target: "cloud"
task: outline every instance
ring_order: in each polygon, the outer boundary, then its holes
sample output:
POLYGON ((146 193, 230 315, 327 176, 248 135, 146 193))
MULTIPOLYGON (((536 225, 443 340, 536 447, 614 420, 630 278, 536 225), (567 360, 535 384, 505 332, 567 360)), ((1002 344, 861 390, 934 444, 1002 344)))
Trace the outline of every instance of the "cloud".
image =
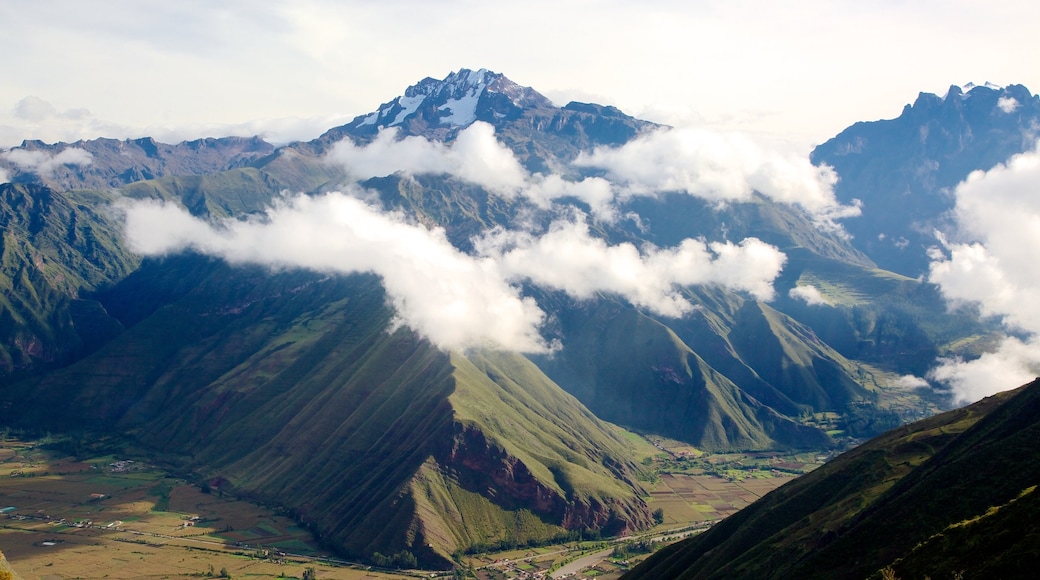
POLYGON ((6 183, 10 182, 10 178, 8 172, 2 168, 0 168, 0 184, 6 183))
POLYGON ((679 288, 688 285, 717 284, 736 290, 747 291, 762 301, 774 298, 772 284, 787 258, 774 247, 751 237, 740 243, 707 243, 689 238, 674 248, 659 248, 648 245, 639 250, 629 242, 610 246, 602 239, 592 237, 584 220, 554 222, 543 236, 497 228, 474 243, 480 253, 494 258, 508 279, 529 281, 536 285, 563 291, 576 298, 587 299, 599 292, 608 292, 622 296, 635 305, 665 316, 680 317, 694 307, 680 295, 679 288))
POLYGON ((688 129, 661 130, 645 134, 618 148, 600 148, 578 156, 575 166, 605 169, 606 177, 589 177, 579 181, 569 181, 558 175, 528 174, 510 150, 496 140, 493 126, 477 121, 459 133, 455 143, 447 144, 413 135, 398 139, 398 128, 383 129, 370 144, 358 146, 348 138, 335 145, 326 160, 343 165, 349 174, 359 180, 401 172, 412 174, 449 174, 482 186, 504 197, 523 196, 544 209, 561 198, 575 198, 587 204, 595 218, 608 223, 618 219, 618 203, 633 195, 655 195, 662 192, 679 191, 720 203, 749 201, 754 190, 782 203, 797 205, 807 210, 821 229, 841 233, 837 220, 860 214, 859 205, 843 206, 836 202, 832 188, 838 178, 831 168, 814 166, 804 157, 767 150, 740 136, 688 129))
POLYGON ((296 196, 268 210, 263 220, 227 221, 215 226, 191 216, 180 207, 149 201, 126 202, 126 236, 132 250, 145 255, 159 255, 191 249, 234 262, 342 273, 372 272, 380 276, 400 320, 443 349, 463 349, 490 345, 522 352, 545 352, 548 348, 537 331, 545 316, 532 299, 521 297, 517 288, 506 283, 491 260, 461 253, 449 243, 443 230, 410 223, 399 213, 384 213, 356 198, 339 192, 318 197, 296 196))
POLYGON ((451 246, 443 230, 412 223, 400 213, 386 213, 358 198, 366 192, 356 190, 317 197, 297 196, 284 199, 261 218, 225 221, 214 225, 194 217, 178 206, 152 201, 124 201, 122 207, 126 217, 126 237, 131 250, 144 255, 161 255, 191 249, 236 263, 254 263, 276 268, 297 268, 340 273, 371 272, 381 277, 398 319, 444 350, 489 346, 522 352, 546 352, 551 349, 538 332, 545 315, 532 298, 522 296, 518 285, 523 282, 563 291, 582 300, 601 292, 620 295, 636 305, 666 316, 680 316, 694 307, 679 294, 682 285, 719 284, 767 300, 773 297, 772 283, 787 258, 774 247, 752 238, 737 244, 686 240, 674 248, 637 247, 626 243, 612 246, 592 236, 584 219, 554 222, 544 235, 495 229, 474 240, 475 255, 464 253, 451 246))
POLYGON ((450 174, 482 186, 497 193, 508 196, 515 195, 526 183, 527 175, 511 151, 495 139, 493 126, 478 121, 460 132, 453 143, 447 144, 415 136, 398 139, 397 127, 382 130, 370 144, 358 147, 347 138, 336 144, 326 159, 343 165, 349 174, 360 180, 402 172, 412 174, 450 174))
POLYGON ((902 389, 910 390, 911 389, 927 388, 931 387, 927 380, 913 375, 902 375, 894 381, 895 385, 902 389))
POLYGON ((52 154, 48 152, 39 150, 29 150, 17 148, 1 153, 0 157, 17 166, 23 171, 36 173, 43 176, 52 175, 56 169, 62 166, 77 166, 82 167, 92 164, 93 156, 85 150, 78 148, 67 148, 56 154, 52 154))
POLYGON ((825 305, 830 305, 830 303, 820 292, 815 286, 806 284, 807 285, 799 285, 791 289, 788 294, 791 298, 803 301, 810 306, 825 305))
POLYGON ((929 377, 945 384, 951 389, 951 397, 954 404, 967 404, 996 393, 1023 385, 1040 376, 1040 341, 1035 336, 1026 341, 1011 337, 1005 338, 995 351, 984 354, 977 359, 966 361, 960 358, 948 358, 940 360, 940 364, 929 372, 929 377))
POLYGON ((324 115, 313 117, 283 117, 234 123, 205 123, 151 124, 144 126, 125 125, 99 118, 88 109, 80 108, 61 110, 39 97, 29 96, 18 101, 13 108, 12 124, 0 125, 0 146, 15 147, 27 139, 41 140, 48 143, 69 142, 99 138, 130 138, 151 137, 161 142, 172 143, 208 137, 243 136, 260 136, 269 142, 279 144, 316 138, 330 128, 347 123, 352 119, 353 115, 324 115))
POLYGON ((721 203, 749 201, 754 190, 778 202, 800 206, 816 217, 821 225, 834 226, 834 220, 860 214, 857 206, 841 206, 836 200, 833 189, 838 177, 830 167, 812 165, 806 157, 766 150, 743 136, 686 128, 682 129, 662 129, 646 133, 619 147, 601 147, 579 156, 574 164, 605 170, 607 179, 621 186, 627 195, 655 195, 660 192, 683 192, 709 201, 721 203))
POLYGON ((1015 98, 1008 96, 1003 96, 998 99, 997 106, 1005 113, 1009 114, 1014 112, 1019 106, 1018 102, 1015 98))
POLYGON ((996 351, 973 361, 954 359, 943 360, 932 376, 952 387, 956 401, 964 402, 1020 385, 1040 373, 1040 269, 1036 267, 1035 249, 1040 246, 1040 143, 1036 150, 1018 155, 986 172, 976 171, 956 188, 955 218, 959 227, 958 236, 962 241, 951 242, 940 236, 943 247, 932 249, 929 281, 939 285, 944 296, 953 304, 975 303, 983 315, 1000 317, 1008 328, 1027 335, 1026 339, 1006 338, 996 351))

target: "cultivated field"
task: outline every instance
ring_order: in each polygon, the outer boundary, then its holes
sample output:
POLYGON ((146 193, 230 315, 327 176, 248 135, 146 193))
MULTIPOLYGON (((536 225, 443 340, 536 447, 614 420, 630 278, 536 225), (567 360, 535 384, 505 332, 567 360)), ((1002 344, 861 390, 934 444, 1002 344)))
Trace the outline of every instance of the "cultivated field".
MULTIPOLYGON (((7 439, 0 445, 0 516, 0 548, 24 580, 62 580, 76 578, 164 578, 177 579, 219 577, 223 571, 233 578, 300 578, 309 566, 323 579, 396 578, 420 576, 418 572, 392 574, 333 560, 317 546, 309 532, 267 507, 201 489, 150 465, 111 455, 79 461, 31 442, 7 439)), ((576 571, 576 577, 616 578, 654 549, 726 517, 803 471, 814 468, 820 457, 811 455, 781 457, 768 454, 705 454, 678 442, 652 437, 644 462, 653 480, 644 482, 651 510, 661 509, 661 525, 637 537, 620 540, 587 539, 566 544, 463 557, 463 569, 482 579, 545 577, 576 571)))
POLYGON ((27 442, 8 440, 0 444, 0 511, 0 548, 14 568, 25 580, 61 580, 75 578, 184 578, 219 577, 223 570, 232 578, 300 578, 307 567, 313 567, 319 579, 385 578, 402 577, 329 563, 308 532, 291 520, 257 504, 202 492, 198 487, 168 476, 154 467, 109 456, 78 462, 27 442))

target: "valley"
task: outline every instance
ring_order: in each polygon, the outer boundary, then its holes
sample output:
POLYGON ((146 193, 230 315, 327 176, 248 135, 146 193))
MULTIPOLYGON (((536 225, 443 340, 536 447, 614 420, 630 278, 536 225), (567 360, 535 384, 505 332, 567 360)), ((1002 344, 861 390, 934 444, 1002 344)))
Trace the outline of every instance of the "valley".
MULTIPOLYGON (((493 71, 461 69, 442 79, 424 78, 378 108, 309 140, 274 146, 257 137, 209 139, 166 145, 150 139, 27 142, 0 155, 0 427, 7 438, 0 450, 0 549, 24 576, 52 580, 79 577, 263 577, 467 576, 494 579, 575 573, 615 578, 660 547, 691 534, 712 539, 763 512, 759 506, 823 480, 844 465, 891 454, 899 475, 930 457, 877 447, 961 404, 1013 386, 992 380, 993 359, 1030 351, 1028 311, 1006 320, 1010 292, 998 306, 956 299, 949 272, 960 255, 980 259, 978 247, 953 239, 951 187, 981 181, 995 155, 1028 154, 1028 134, 1040 121, 1040 99, 1016 85, 921 97, 895 120, 855 124, 805 158, 777 156, 749 142, 636 119, 611 106, 574 102, 562 105, 493 71), (18 159, 75 159, 45 172, 18 159)), ((971 431, 965 420, 936 440, 971 431)))
MULTIPOLYGON (((234 578, 298 578, 309 566, 323 579, 429 577, 431 572, 396 572, 358 563, 351 564, 324 550, 311 533, 279 510, 172 476, 156 465, 112 455, 78 458, 66 455, 68 440, 22 440, 9 436, 0 443, 0 502, 5 510, 0 518, 0 543, 7 558, 25 576, 59 580, 63 578, 180 578, 219 577, 222 569, 234 578)), ((604 550, 608 553, 582 569, 621 572, 650 553, 644 546, 658 547, 709 526, 817 464, 812 454, 752 456, 741 454, 714 455, 707 461, 730 476, 710 475, 675 458, 695 451, 677 442, 653 438, 643 441, 644 463, 652 475, 646 483, 651 508, 661 510, 660 521, 653 529, 621 539, 575 538, 567 542, 458 555, 460 566, 478 578, 520 578, 538 571, 550 572, 604 550), (755 462, 785 470, 749 468, 755 462), (732 476, 738 470, 747 477, 732 476)), ((624 432, 629 439, 642 439, 634 433, 624 432)))

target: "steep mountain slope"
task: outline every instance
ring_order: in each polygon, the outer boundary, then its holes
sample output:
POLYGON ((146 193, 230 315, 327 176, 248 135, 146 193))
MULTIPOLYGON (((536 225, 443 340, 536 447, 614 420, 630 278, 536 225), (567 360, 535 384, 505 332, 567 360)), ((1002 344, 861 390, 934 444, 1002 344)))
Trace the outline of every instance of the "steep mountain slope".
POLYGON ((663 550, 632 571, 626 578, 881 578, 881 570, 890 566, 898 577, 1016 578, 1033 577, 1038 543, 1036 486, 1040 478, 1040 456, 1034 444, 1040 434, 1040 380, 1015 391, 1005 392, 970 406, 895 429, 841 456, 821 468, 778 489, 702 535, 663 550))
POLYGON ((119 324, 107 316, 99 303, 86 297, 86 293, 126 276, 138 263, 122 246, 117 218, 106 206, 109 197, 87 192, 57 192, 44 185, 0 183, 0 290, 0 377, 68 363, 120 332, 119 324))
POLYGON ((952 209, 954 199, 946 190, 955 186, 975 170, 985 170, 1005 161, 1013 155, 1034 148, 1040 135, 1040 98, 1020 84, 1003 87, 982 86, 952 87, 944 97, 924 92, 895 119, 857 123, 816 148, 811 156, 814 163, 824 163, 834 167, 841 177, 836 189, 839 199, 847 203, 854 199, 863 200, 862 216, 845 224, 856 246, 884 268, 915 278, 927 270, 928 260, 926 249, 936 244, 934 230, 945 226, 946 212, 952 209))
POLYGON ((562 107, 494 72, 462 70, 440 81, 427 78, 373 112, 311 141, 273 150, 259 140, 219 140, 168 146, 147 142, 100 141, 48 146, 36 159, 78 147, 92 154, 90 164, 50 164, 49 173, 17 175, 15 185, 5 185, 4 306, 0 323, 11 368, 27 374, 0 382, 0 403, 6 423, 56 430, 91 429, 125 432, 178 468, 215 486, 287 507, 342 552, 364 558, 407 554, 441 567, 456 549, 542 540, 586 527, 614 533, 649 523, 628 445, 591 414, 641 430, 668 435, 710 450, 826 447, 834 443, 823 431, 798 421, 820 411, 867 418, 850 435, 870 434, 900 417, 881 401, 872 363, 891 375, 924 372, 936 354, 976 352, 988 329, 968 312, 950 316, 933 286, 877 267, 868 254, 797 206, 754 193, 748 200, 721 205, 677 191, 619 200, 619 220, 598 220, 580 198, 556 198, 549 206, 437 169, 370 173, 359 185, 347 166, 329 155, 344 138, 357 149, 375 141, 381 129, 392 128, 423 151, 457 158, 460 133, 477 120, 493 126, 496 152, 515 157, 532 181, 549 172, 571 183, 603 173, 573 161, 596 147, 621 145, 656 127, 612 108, 574 102, 562 107), (237 266, 190 254, 141 261, 127 254, 110 203, 115 197, 158 200, 187 209, 192 216, 226 224, 265 224, 265 207, 289 203, 282 192, 316 195, 345 189, 415 224, 442 229, 453 248, 474 257, 474 237, 492 231, 543 234, 553 222, 582 214, 595 241, 641 249, 672 247, 684 240, 736 241, 753 236, 777 247, 787 258, 770 304, 716 284, 679 288, 692 310, 680 317, 666 316, 607 292, 582 300, 530 283, 521 292, 546 312, 542 335, 558 350, 534 360, 500 352, 443 352, 400 325, 376 275, 333 275, 237 266), (120 185, 116 194, 82 190, 58 192, 53 187, 120 185), (42 373, 35 359, 60 368, 42 373))
POLYGON ((610 534, 645 527, 650 521, 628 444, 520 356, 503 353, 444 354, 403 328, 389 332, 391 314, 378 280, 370 276, 331 278, 301 273, 273 275, 259 268, 234 268, 203 258, 187 256, 160 262, 152 261, 102 297, 130 328, 94 354, 69 367, 7 390, 5 405, 21 411, 16 420, 23 426, 67 430, 72 426, 128 432, 185 471, 193 471, 216 487, 285 506, 335 548, 362 559, 408 551, 427 566, 446 567, 453 552, 474 546, 547 540, 571 530, 596 529, 610 534))

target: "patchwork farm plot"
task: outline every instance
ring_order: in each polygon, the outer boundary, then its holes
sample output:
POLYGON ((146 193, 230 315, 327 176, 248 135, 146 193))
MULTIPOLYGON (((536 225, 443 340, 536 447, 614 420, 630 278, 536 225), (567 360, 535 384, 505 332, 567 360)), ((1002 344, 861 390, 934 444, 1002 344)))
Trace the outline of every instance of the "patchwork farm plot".
POLYGON ((24 580, 80 578, 195 578, 213 576, 264 578, 300 578, 307 567, 314 568, 318 578, 385 578, 402 577, 334 564, 318 547, 307 529, 263 506, 207 492, 149 465, 109 456, 78 461, 25 441, 7 440, 0 443, 0 548, 24 580))

